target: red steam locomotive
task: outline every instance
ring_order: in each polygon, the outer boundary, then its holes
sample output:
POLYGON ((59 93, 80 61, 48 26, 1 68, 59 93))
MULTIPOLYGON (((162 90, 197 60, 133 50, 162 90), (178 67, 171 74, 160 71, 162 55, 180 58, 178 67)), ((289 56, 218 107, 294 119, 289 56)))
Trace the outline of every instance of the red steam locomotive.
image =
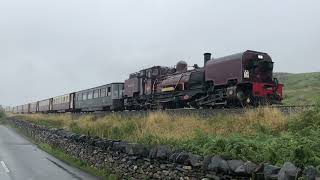
POLYGON ((204 53, 204 68, 194 64, 193 69, 189 70, 186 62, 182 61, 178 62, 175 68, 156 66, 146 69, 130 75, 129 79, 125 81, 124 88, 124 105, 125 109, 132 109, 173 108, 193 107, 196 108, 208 108, 220 106, 226 107, 254 105, 276 104, 281 103, 283 85, 278 83, 277 79, 273 77, 273 63, 271 57, 266 53, 248 50, 244 52, 216 59, 212 58, 210 53, 204 53))

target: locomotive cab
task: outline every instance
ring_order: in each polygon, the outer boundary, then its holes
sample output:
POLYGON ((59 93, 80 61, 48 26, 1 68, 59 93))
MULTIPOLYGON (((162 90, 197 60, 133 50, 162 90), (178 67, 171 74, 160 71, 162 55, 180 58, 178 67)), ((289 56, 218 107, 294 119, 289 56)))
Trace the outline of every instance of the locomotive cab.
POLYGON ((257 82, 271 82, 273 81, 272 77, 273 73, 273 62, 269 60, 264 60, 262 55, 259 56, 261 59, 253 59, 249 61, 245 66, 244 64, 244 79, 250 79, 250 81, 257 82))
POLYGON ((251 59, 247 60, 247 64, 244 64, 244 69, 243 78, 250 84, 249 88, 252 92, 247 93, 247 100, 251 103, 266 104, 264 103, 273 104, 277 104, 281 102, 282 98, 282 89, 283 85, 278 83, 277 79, 273 78, 273 68, 274 62, 272 62, 271 58, 268 54, 263 55, 258 53, 251 59))

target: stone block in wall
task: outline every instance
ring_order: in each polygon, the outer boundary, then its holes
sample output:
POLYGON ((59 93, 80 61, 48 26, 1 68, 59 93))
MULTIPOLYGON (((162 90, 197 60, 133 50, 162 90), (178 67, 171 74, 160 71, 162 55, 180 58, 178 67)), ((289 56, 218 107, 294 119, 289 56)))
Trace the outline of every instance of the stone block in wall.
POLYGON ((125 152, 129 155, 134 155, 142 157, 147 157, 149 155, 149 151, 147 147, 143 145, 134 143, 129 143, 125 145, 125 152))

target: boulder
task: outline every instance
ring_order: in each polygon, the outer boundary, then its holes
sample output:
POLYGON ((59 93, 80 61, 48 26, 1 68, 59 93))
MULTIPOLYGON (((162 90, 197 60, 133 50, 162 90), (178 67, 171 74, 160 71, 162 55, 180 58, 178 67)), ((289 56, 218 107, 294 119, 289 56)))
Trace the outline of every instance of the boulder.
POLYGON ((87 142, 89 145, 94 146, 95 146, 96 142, 96 139, 94 138, 89 138, 91 137, 87 138, 85 142, 87 142))
POLYGON ((58 128, 50 128, 49 131, 52 131, 50 132, 55 133, 57 130, 58 132, 58 128))
POLYGON ((164 160, 169 159, 169 158, 172 153, 172 151, 170 147, 168 146, 160 145, 162 146, 157 146, 152 148, 150 151, 149 158, 156 159, 164 160))
POLYGON ((106 150, 110 147, 112 147, 113 141, 105 140, 99 140, 101 141, 96 141, 95 144, 95 146, 100 148, 106 150))
POLYGON ((206 170, 218 172, 229 173, 230 169, 226 160, 225 161, 222 157, 215 155, 217 156, 215 156, 211 158, 210 157, 210 161, 207 157, 204 162, 204 169, 206 170))
POLYGON ((298 174, 300 171, 300 169, 296 167, 296 166, 289 162, 285 162, 281 169, 280 170, 278 176, 278 180, 295 180, 297 178, 298 174))
POLYGON ((128 143, 129 142, 121 141, 114 141, 112 147, 112 149, 113 151, 124 152, 126 151, 126 146, 128 143))
POLYGON ((213 156, 206 156, 205 158, 204 156, 203 164, 203 168, 206 172, 208 169, 208 167, 211 162, 211 160, 213 156))
POLYGON ((131 144, 126 144, 125 147, 125 151, 127 154, 133 156, 131 155, 136 155, 142 157, 147 157, 149 153, 148 148, 147 150, 146 146, 140 144, 130 143, 131 144))
POLYGON ((201 166, 200 159, 201 161, 201 156, 197 155, 196 155, 189 153, 189 157, 186 162, 185 165, 190 165, 194 167, 198 167, 201 166))
MULTIPOLYGON (((234 171, 236 174, 247 175, 251 175, 255 170, 258 166, 254 163, 250 161, 248 161, 246 162, 235 169, 234 171)), ((229 165, 231 169, 233 168, 229 165)))
POLYGON ((265 180, 271 180, 276 179, 278 178, 278 174, 280 170, 280 167, 275 166, 267 164, 265 164, 264 166, 263 173, 264 171, 264 176, 265 180))
POLYGON ((176 152, 170 155, 172 156, 169 157, 169 161, 180 164, 184 164, 187 159, 189 158, 189 154, 185 152, 176 152))
POLYGON ((77 141, 80 136, 81 135, 75 133, 71 135, 70 138, 75 141, 77 141))
POLYGON ((317 178, 320 179, 320 175, 319 171, 314 167, 312 166, 308 166, 304 169, 303 174, 303 175, 306 180, 316 180, 317 178))
POLYGON ((173 152, 169 158, 169 161, 176 163, 185 165, 189 166, 189 165, 193 166, 193 167, 201 165, 199 163, 201 157, 196 155, 190 154, 192 153, 182 152, 175 152, 174 154, 173 152))
POLYGON ((232 172, 235 172, 237 168, 244 164, 245 163, 241 160, 228 160, 227 162, 229 167, 232 172))
POLYGON ((85 142, 89 139, 87 138, 91 138, 85 135, 81 135, 79 136, 77 137, 79 138, 74 139, 78 142, 85 142))
POLYGON ((73 136, 71 135, 74 135, 74 133, 70 132, 66 132, 63 137, 69 139, 73 136))

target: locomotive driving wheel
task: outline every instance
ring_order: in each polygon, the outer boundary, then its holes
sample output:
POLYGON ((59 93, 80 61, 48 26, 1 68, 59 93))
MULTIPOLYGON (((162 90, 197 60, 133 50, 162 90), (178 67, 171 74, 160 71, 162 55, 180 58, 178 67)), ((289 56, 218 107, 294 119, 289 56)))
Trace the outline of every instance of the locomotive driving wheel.
POLYGON ((248 92, 242 91, 238 91, 237 93, 237 97, 241 106, 244 107, 254 106, 255 105, 255 101, 251 94, 248 92))

